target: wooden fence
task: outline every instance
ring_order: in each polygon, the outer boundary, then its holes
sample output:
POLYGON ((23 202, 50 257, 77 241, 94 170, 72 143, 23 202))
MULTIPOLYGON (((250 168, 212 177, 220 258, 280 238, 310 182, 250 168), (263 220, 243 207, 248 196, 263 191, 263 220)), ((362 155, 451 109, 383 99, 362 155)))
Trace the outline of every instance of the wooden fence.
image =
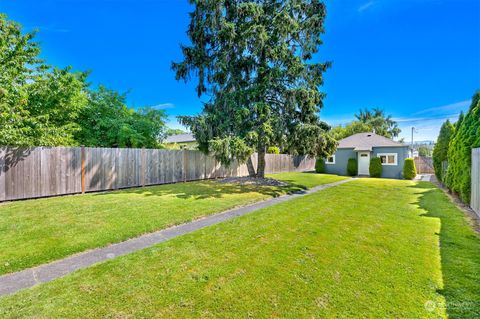
POLYGON ((471 207, 477 214, 480 218, 480 148, 472 149, 472 160, 471 181, 471 207))
MULTIPOLYGON (((223 166, 212 157, 204 154, 199 151, 185 150, 129 149, 66 147, 45 147, 23 148, 0 147, 0 201, 32 198, 108 190, 132 187, 235 176, 248 176, 248 171, 246 165, 235 162, 228 167, 223 166)), ((315 161, 312 157, 266 154, 266 173, 313 170, 315 161)), ((251 157, 255 166, 258 161, 255 154, 251 157)))
POLYGON ((434 174, 433 159, 430 157, 420 156, 414 158, 415 164, 417 171, 418 174, 434 174))

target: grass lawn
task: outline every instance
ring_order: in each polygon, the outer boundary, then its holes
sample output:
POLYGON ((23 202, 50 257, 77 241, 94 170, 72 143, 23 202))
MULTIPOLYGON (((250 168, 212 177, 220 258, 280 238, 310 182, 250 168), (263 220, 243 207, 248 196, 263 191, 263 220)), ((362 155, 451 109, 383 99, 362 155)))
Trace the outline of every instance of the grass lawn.
POLYGON ((473 231, 461 212, 432 184, 425 182, 371 179, 361 179, 287 202, 179 237, 165 243, 82 270, 55 281, 0 299, 0 315, 7 318, 27 317, 46 318, 105 318, 191 318, 339 318, 443 318, 475 318, 480 316, 480 286, 478 282, 480 270, 480 238, 473 231))
MULTIPOLYGON (((110 192, 22 201, 0 204, 0 274, 10 273, 54 260, 89 249, 104 246, 110 243, 119 242, 139 235, 196 219, 200 217, 286 193, 286 192, 340 180, 344 178, 339 176, 307 173, 290 173, 285 176, 292 185, 287 187, 259 187, 221 184, 213 181, 204 181, 164 185, 110 192)), ((278 178, 284 178, 282 173, 278 178)))
POLYGON ((312 172, 303 173, 293 172, 284 173, 270 174, 266 176, 287 182, 300 188, 311 188, 316 186, 334 182, 349 178, 343 176, 324 174, 319 174, 312 172))

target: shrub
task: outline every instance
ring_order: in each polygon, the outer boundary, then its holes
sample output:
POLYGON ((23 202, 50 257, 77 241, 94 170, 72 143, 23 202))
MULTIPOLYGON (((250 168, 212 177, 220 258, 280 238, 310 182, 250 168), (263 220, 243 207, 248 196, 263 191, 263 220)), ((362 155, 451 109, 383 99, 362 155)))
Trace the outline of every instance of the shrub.
POLYGON ((348 161, 347 168, 347 172, 349 176, 356 176, 358 173, 357 160, 354 158, 350 158, 348 161))
POLYGON ((416 174, 416 168, 415 163, 413 158, 406 158, 404 162, 403 173, 405 179, 407 179, 411 180, 415 178, 416 174))
POLYGON ((316 160, 315 169, 316 173, 324 173, 325 171, 325 163, 323 159, 318 159, 316 160))
POLYGON ((369 172, 371 177, 381 177, 382 171, 382 166, 380 158, 376 157, 374 157, 370 159, 369 172))
POLYGON ((270 154, 280 154, 280 151, 278 147, 274 146, 270 146, 269 148, 268 146, 267 153, 270 154))
POLYGON ((443 174, 443 170, 442 163, 449 160, 447 155, 448 151, 449 143, 453 134, 455 129, 454 125, 448 120, 442 124, 438 138, 433 151, 433 164, 436 175, 439 181, 443 182, 444 177, 443 174))
POLYGON ((471 150, 476 147, 480 147, 480 90, 472 97, 472 103, 469 110, 464 117, 460 117, 456 125, 455 131, 451 138, 448 150, 448 159, 449 163, 447 172, 444 178, 444 182, 451 191, 458 193, 463 202, 469 203, 471 194, 471 150))

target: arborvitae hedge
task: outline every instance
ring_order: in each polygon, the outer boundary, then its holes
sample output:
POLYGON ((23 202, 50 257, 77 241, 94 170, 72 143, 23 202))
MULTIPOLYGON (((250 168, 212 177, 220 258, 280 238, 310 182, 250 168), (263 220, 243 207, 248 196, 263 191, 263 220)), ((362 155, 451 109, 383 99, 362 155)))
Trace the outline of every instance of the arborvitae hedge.
POLYGON ((324 173, 325 171, 325 163, 323 159, 317 159, 316 162, 315 167, 315 171, 318 173, 324 173))
POLYGON ((347 171, 348 175, 352 176, 356 176, 358 174, 358 170, 357 161, 355 158, 350 158, 348 161, 347 167, 347 171))
POLYGON ((414 160, 411 158, 406 158, 404 162, 403 173, 405 179, 407 179, 411 180, 415 178, 416 174, 416 168, 414 160))
POLYGON ((443 123, 436 143, 433 152, 433 164, 436 176, 439 181, 443 181, 444 176, 443 175, 442 166, 442 162, 448 161, 448 151, 449 143, 454 132, 455 132, 455 128, 453 124, 448 120, 443 123))
POLYGON ((480 147, 480 90, 472 97, 472 103, 468 112, 458 125, 449 145, 448 156, 448 169, 445 177, 444 182, 449 189, 458 194, 464 202, 469 203, 471 194, 471 152, 472 148, 480 147))
POLYGON ((373 177, 381 177, 382 171, 382 166, 380 158, 376 157, 372 157, 374 158, 371 158, 369 168, 370 176, 373 177))

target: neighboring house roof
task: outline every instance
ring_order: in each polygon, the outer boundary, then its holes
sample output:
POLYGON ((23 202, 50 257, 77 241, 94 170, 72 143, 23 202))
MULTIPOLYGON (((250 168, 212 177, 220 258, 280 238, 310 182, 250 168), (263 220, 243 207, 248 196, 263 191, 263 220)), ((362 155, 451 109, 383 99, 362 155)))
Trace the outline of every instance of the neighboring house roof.
POLYGON ((407 147, 407 145, 392 140, 383 136, 381 136, 371 132, 366 133, 361 133, 355 134, 340 140, 337 148, 354 148, 355 151, 371 151, 373 147, 407 147))
POLYGON ((182 134, 172 135, 168 137, 165 139, 165 143, 180 143, 191 142, 195 142, 196 140, 193 135, 194 134, 188 133, 186 134, 182 134))

